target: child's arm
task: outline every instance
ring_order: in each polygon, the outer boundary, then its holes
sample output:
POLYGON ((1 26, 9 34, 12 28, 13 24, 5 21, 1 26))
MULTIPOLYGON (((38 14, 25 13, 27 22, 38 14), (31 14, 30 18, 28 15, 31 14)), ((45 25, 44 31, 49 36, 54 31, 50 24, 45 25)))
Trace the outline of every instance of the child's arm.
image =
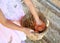
POLYGON ((25 3, 29 8, 31 12, 35 19, 36 23, 40 25, 40 24, 43 22, 39 19, 38 14, 35 7, 32 3, 31 0, 24 0, 25 3))
POLYGON ((30 11, 35 19, 36 24, 35 27, 36 27, 35 30, 37 31, 40 30, 38 31, 43 31, 45 28, 45 23, 41 20, 39 19, 37 11, 31 0, 24 0, 25 4, 29 7, 30 11))
POLYGON ((23 31, 26 35, 27 36, 31 39, 32 36, 32 39, 37 40, 37 37, 33 34, 30 32, 30 29, 23 27, 18 26, 10 21, 9 21, 6 19, 5 18, 1 10, 0 11, 0 23, 6 27, 8 27, 10 29, 21 31, 23 31))
POLYGON ((4 16, 1 10, 0 11, 0 23, 9 28, 16 30, 20 30, 22 31, 22 29, 21 29, 22 27, 20 29, 20 26, 15 25, 15 24, 10 21, 7 20, 4 16))

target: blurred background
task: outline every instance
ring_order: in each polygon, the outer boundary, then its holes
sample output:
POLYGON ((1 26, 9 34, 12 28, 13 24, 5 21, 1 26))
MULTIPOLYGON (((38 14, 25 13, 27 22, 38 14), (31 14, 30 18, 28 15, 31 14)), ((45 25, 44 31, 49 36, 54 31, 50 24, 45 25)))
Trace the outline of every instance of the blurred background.
MULTIPOLYGON (((60 43, 60 0, 32 0, 33 3, 37 9, 38 10, 43 13, 50 22, 50 26, 48 27, 48 31, 46 35, 40 40, 36 41, 31 41, 31 40, 27 38, 26 43, 60 43)), ((25 13, 27 13, 29 9, 27 8, 23 1, 24 0, 21 1, 24 7, 23 6, 25 13)))

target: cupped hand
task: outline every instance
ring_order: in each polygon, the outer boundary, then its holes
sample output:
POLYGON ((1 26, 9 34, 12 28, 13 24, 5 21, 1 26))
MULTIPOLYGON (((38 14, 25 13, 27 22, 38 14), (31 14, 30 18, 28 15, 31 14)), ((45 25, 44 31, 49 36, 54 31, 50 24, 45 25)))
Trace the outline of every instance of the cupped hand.
POLYGON ((33 32, 30 31, 33 29, 25 28, 25 31, 23 32, 25 32, 27 37, 31 40, 36 41, 38 38, 38 34, 35 35, 33 32))

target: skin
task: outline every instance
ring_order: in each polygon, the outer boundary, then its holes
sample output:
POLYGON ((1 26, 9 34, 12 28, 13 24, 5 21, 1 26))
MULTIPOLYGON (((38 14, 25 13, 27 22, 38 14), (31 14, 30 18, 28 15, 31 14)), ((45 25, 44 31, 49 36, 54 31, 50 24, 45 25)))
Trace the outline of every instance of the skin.
MULTIPOLYGON (((6 19, 4 16, 2 11, 1 10, 0 8, 0 16, 1 20, 0 18, 0 23, 6 27, 13 30, 23 31, 29 38, 33 37, 35 41, 37 38, 37 36, 36 36, 30 32, 30 29, 27 29, 24 27, 19 26, 15 24, 11 21, 6 19), (8 24, 9 24, 9 25, 8 26, 8 24)), ((29 8, 36 21, 37 24, 41 24, 42 23, 37 14, 37 12, 34 6, 31 1, 32 0, 24 0, 25 3, 29 8)))
POLYGON ((41 25, 42 23, 42 22, 39 18, 37 14, 38 14, 36 9, 34 5, 32 4, 31 0, 24 0, 25 3, 30 10, 30 11, 35 19, 36 23, 36 24, 41 25))

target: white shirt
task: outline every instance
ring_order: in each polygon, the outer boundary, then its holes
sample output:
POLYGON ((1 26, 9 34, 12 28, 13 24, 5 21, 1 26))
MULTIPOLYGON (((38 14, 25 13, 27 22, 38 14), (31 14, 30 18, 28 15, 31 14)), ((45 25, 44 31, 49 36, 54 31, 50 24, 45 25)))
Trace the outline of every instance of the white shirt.
MULTIPOLYGON (((23 10, 21 2, 18 0, 0 0, 0 9, 1 9, 3 13, 6 18, 6 19, 13 20, 18 20, 23 16, 25 15, 23 10)), ((12 41, 12 43, 20 43, 22 39, 23 40, 26 40, 26 34, 23 32, 15 30, 12 30, 6 27, 1 24, 0 25, 1 29, 0 27, 0 43, 8 43, 11 39, 12 41)), ((8 23, 8 25, 9 25, 9 24, 8 23)))

